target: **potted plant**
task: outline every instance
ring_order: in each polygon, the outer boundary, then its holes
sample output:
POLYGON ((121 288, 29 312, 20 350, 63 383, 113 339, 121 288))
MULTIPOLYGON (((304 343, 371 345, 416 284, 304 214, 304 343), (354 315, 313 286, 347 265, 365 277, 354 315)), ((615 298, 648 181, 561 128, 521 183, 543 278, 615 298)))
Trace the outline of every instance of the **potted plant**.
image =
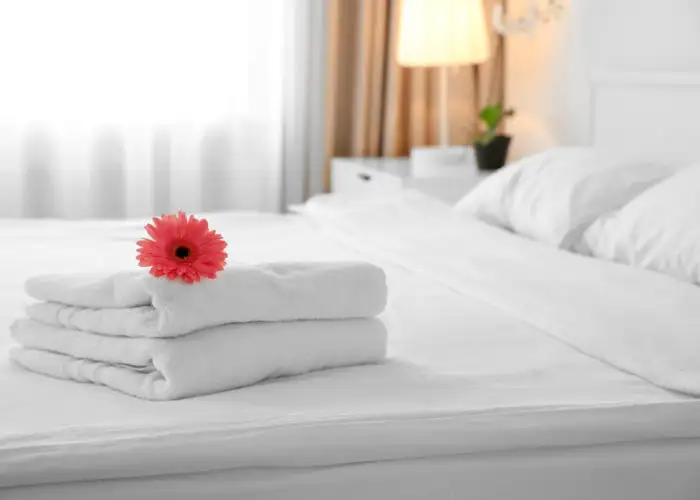
POLYGON ((481 109, 479 116, 486 129, 474 140, 474 147, 476 158, 478 168, 482 170, 495 170, 500 168, 505 164, 511 139, 510 136, 498 134, 497 129, 504 118, 513 116, 515 110, 511 109, 503 109, 501 104, 488 105, 481 109))

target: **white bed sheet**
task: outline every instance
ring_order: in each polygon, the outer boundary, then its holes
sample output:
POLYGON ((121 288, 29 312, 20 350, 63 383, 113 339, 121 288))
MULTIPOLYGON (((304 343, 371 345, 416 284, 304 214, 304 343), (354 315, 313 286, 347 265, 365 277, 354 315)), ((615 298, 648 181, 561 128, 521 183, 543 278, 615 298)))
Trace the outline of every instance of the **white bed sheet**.
MULTIPOLYGON (((383 318, 389 328, 391 360, 386 365, 335 370, 269 382, 241 390, 188 400, 158 403, 141 401, 103 388, 44 378, 24 371, 3 359, 0 363, 0 487, 257 468, 325 467, 363 462, 451 456, 488 452, 700 437, 700 406, 694 399, 663 389, 581 353, 500 308, 471 297, 431 277, 368 252, 358 253, 345 242, 339 243, 303 217, 235 215, 211 217, 211 224, 226 235, 234 259, 246 261, 367 257, 386 268, 390 290, 390 304, 383 318)), ((131 268, 134 257, 134 242, 142 233, 134 223, 52 225, 50 234, 42 236, 15 222, 0 227, 3 237, 2 274, 0 328, 22 312, 21 282, 30 274, 60 270, 131 268)))
POLYGON ((312 200, 307 213, 343 240, 376 256, 384 256, 392 262, 437 281, 465 295, 495 306, 578 350, 666 388, 700 397, 700 288, 656 273, 642 272, 631 267, 548 249, 536 243, 455 213, 445 206, 410 190, 391 199, 338 206, 334 198, 312 200))

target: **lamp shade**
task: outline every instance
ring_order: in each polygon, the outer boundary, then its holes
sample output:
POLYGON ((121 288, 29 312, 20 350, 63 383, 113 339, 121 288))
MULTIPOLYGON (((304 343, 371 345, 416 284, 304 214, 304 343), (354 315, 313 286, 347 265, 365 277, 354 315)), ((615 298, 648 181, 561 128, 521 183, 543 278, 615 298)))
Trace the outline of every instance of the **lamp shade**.
POLYGON ((403 0, 399 28, 399 35, 397 61, 401 66, 446 66, 476 64, 486 61, 490 55, 489 38, 482 0, 403 0))

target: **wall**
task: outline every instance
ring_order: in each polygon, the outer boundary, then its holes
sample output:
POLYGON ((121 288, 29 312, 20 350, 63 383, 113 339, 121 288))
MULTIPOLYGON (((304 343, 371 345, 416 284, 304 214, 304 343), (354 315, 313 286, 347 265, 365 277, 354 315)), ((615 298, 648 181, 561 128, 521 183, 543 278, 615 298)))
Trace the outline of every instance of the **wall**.
MULTIPOLYGON (((507 42, 506 64, 507 72, 506 96, 507 104, 516 108, 517 114, 508 125, 508 130, 514 137, 511 159, 555 145, 587 144, 589 136, 589 82, 593 75, 608 72, 700 72, 700 0, 568 0, 564 16, 555 23, 538 26, 532 35, 510 36, 507 42)), ((509 0, 508 9, 513 15, 525 11, 531 0, 509 0)), ((546 0, 539 0, 541 6, 546 0)))

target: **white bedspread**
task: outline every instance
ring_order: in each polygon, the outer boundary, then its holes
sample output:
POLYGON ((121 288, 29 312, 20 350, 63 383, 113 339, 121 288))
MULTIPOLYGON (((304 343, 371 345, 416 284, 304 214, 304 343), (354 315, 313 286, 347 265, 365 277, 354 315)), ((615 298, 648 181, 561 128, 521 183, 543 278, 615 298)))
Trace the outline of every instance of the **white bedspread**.
MULTIPOLYGON (((621 317, 663 304, 654 324, 674 338, 686 330, 662 295, 654 298, 645 272, 617 273, 614 282, 606 282, 609 266, 540 246, 475 223, 456 228, 438 208, 408 206, 402 201, 374 208, 377 223, 360 232, 352 221, 366 222, 362 213, 335 213, 332 235, 307 218, 239 215, 210 217, 211 226, 224 232, 236 261, 369 259, 386 269, 390 293, 388 308, 382 318, 388 328, 390 361, 382 365, 341 369, 273 381, 240 390, 183 401, 153 403, 137 400, 106 389, 45 378, 22 370, 3 357, 0 363, 0 488, 18 485, 255 467, 323 465, 540 447, 555 447, 700 436, 700 405, 694 399, 666 390, 584 354, 555 338, 560 326, 567 326, 560 338, 573 344, 587 336, 618 335, 617 327, 633 333, 640 321, 621 317), (591 306, 602 307, 602 301, 584 300, 587 292, 606 297, 607 314, 591 315, 591 306), (571 292, 567 279, 584 273, 597 278, 571 292), (445 261, 436 267, 424 252, 430 250, 445 261), (547 317, 576 319, 575 323, 543 322, 547 317), (375 232, 382 224, 386 234, 380 238, 375 232), (459 244, 448 252, 439 248, 459 244)), ((46 234, 36 233, 42 223, 21 224, 0 222, 3 245, 0 326, 4 329, 23 310, 22 282, 31 274, 84 269, 87 261, 99 272, 133 268, 135 241, 143 232, 136 223, 69 223, 52 225, 46 234)), ((685 300, 700 311, 699 291, 688 289, 685 300)), ((7 332, 2 338, 3 349, 11 345, 7 332)), ((663 344, 654 351, 663 356, 663 344)))

